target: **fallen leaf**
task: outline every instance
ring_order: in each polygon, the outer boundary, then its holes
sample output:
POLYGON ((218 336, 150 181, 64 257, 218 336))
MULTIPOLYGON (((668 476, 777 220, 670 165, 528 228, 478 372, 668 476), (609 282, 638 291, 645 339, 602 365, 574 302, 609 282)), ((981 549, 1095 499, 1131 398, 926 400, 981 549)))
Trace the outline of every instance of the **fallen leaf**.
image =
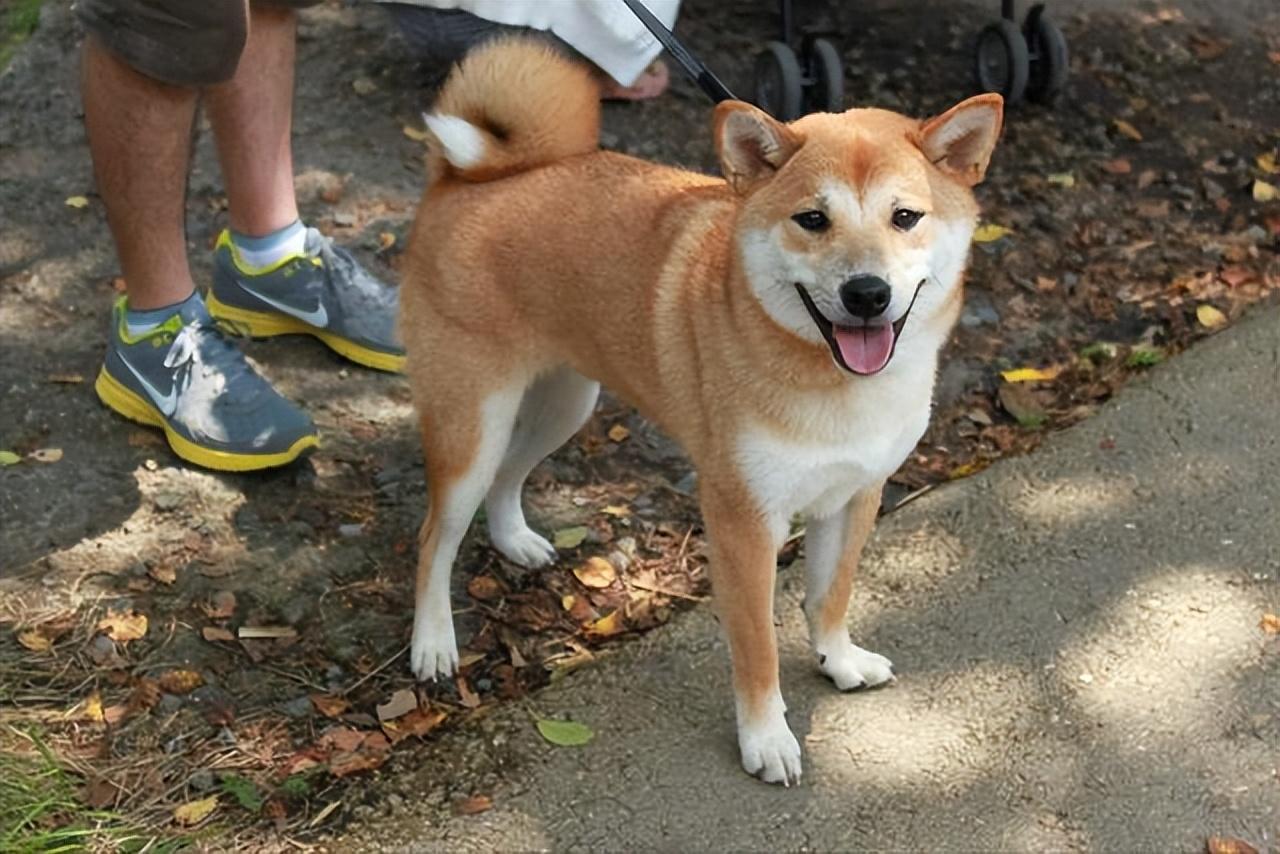
POLYGON ((1202 326, 1209 329, 1217 329, 1227 325, 1228 320, 1225 314, 1215 307, 1207 303, 1198 305, 1196 312, 1197 319, 1202 326))
POLYGON ((1280 164, 1277 164, 1277 160, 1274 152, 1265 152, 1256 156, 1256 163, 1259 169, 1268 174, 1280 174, 1280 164))
POLYGON ((567 611, 572 609, 577 600, 576 596, 572 594, 566 594, 561 597, 561 604, 563 609, 567 611))
POLYGON ((1200 61, 1211 61, 1221 57, 1229 48, 1230 42, 1201 33, 1193 33, 1188 40, 1192 51, 1200 61))
POLYGON ((156 705, 160 698, 161 689, 156 680, 143 677, 139 679, 129 696, 126 705, 126 712, 131 714, 148 711, 156 705))
POLYGON ((404 136, 418 142, 423 142, 427 140, 428 134, 426 130, 409 125, 404 125, 402 129, 404 136))
POLYGON ((997 224, 986 223, 979 226, 975 231, 973 237, 973 241, 979 243, 986 243, 993 242, 1013 233, 1012 230, 997 224))
POLYGON ((386 251, 395 245, 396 241, 396 235, 390 232, 380 232, 378 236, 380 251, 386 251))
POLYGON ((88 206, 89 202, 88 198, 82 195, 73 195, 65 199, 65 205, 75 209, 82 209, 88 206))
POLYGON ((574 721, 547 719, 538 719, 535 724, 539 732, 545 740, 558 746, 579 746, 584 745, 591 741, 594 736, 593 731, 585 725, 574 721))
POLYGON ((63 451, 59 448, 44 448, 32 451, 28 456, 35 461, 43 463, 54 463, 60 461, 63 457, 63 451))
POLYGON ((124 643, 139 639, 146 634, 148 626, 148 620, 145 614, 137 614, 131 611, 122 613, 109 610, 107 616, 100 620, 97 626, 98 630, 102 631, 112 640, 119 643, 124 643))
POLYGON ((623 624, 620 611, 615 610, 606 615, 588 623, 584 628, 587 633, 596 637, 607 637, 615 635, 623 631, 625 627, 623 624))
POLYGON ((1021 384, 1003 383, 998 390, 999 400, 1002 406, 1022 427, 1033 429, 1043 426, 1048 416, 1030 389, 1021 384))
POLYGON ((482 813, 491 809, 493 805, 491 798, 485 795, 473 795, 454 803, 453 812, 458 815, 472 815, 482 813))
POLYGON ((235 640, 235 635, 230 631, 221 627, 207 626, 202 629, 202 635, 205 640, 211 642, 230 642, 235 640))
POLYGON ((553 539, 553 544, 556 549, 570 549, 575 548, 581 544, 585 539, 588 533, 588 528, 585 526, 573 526, 555 531, 553 539))
POLYGON ((1280 616, 1270 613, 1265 613, 1260 620, 1259 626, 1265 633, 1274 635, 1280 633, 1280 616))
POLYGON ((501 583, 491 576, 485 575, 472 577, 467 584, 467 590, 470 596, 481 601, 490 601, 503 596, 503 589, 501 583))
POLYGON ((419 708, 412 711, 400 718, 383 723, 383 729, 393 744, 411 736, 422 737, 440 725, 447 717, 444 712, 433 709, 423 709, 419 708))
POLYGON ((207 601, 201 604, 201 609, 210 619, 226 619, 232 617, 238 604, 234 592, 227 590, 220 590, 212 593, 207 601))
POLYGON ((86 805, 97 810, 108 808, 114 804, 120 790, 114 783, 105 778, 97 777, 88 783, 83 790, 82 799, 86 805))
POLYGON ((1141 142, 1144 138, 1142 134, 1133 124, 1121 119, 1115 119, 1112 124, 1120 134, 1134 141, 1141 142))
MULTIPOLYGON (((1159 173, 1153 169, 1144 170, 1139 176, 1136 184, 1139 189, 1145 189, 1155 183, 1159 178, 1159 173)), ((1167 202, 1165 204, 1167 210, 1167 202)))
POLYGON ((624 442, 630 436, 630 430, 622 424, 615 424, 609 429, 608 434, 609 439, 616 443, 624 442))
POLYGON ((592 588, 605 588, 611 585, 616 579, 616 571, 610 562, 600 557, 591 557, 585 564, 573 570, 574 574, 583 585, 592 588))
POLYGON ((1074 187, 1076 182, 1073 173, 1053 173, 1046 176, 1046 181, 1051 185, 1067 188, 1074 187))
POLYGON ((466 677, 460 675, 455 680, 462 705, 467 708, 472 709, 478 708, 481 704, 480 698, 471 687, 466 677))
POLYGON ((159 676, 158 683, 161 689, 167 693, 180 695, 189 693, 204 684, 202 676, 198 672, 191 670, 171 670, 159 676))
POLYGON ((1052 366, 1044 369, 1030 368, 1020 368, 1001 372, 1001 376, 1006 382, 1013 383, 1051 381, 1056 379, 1062 371, 1062 366, 1052 366))
POLYGON ((0 466, 9 466, 17 464, 21 461, 21 457, 17 454, 11 451, 5 450, 0 450, 0 466))
POLYGON ((1258 849, 1246 842, 1234 837, 1222 837, 1215 836, 1207 838, 1206 847, 1208 854, 1258 854, 1258 849))
POLYGON ((1254 272, 1247 268, 1240 266, 1232 266, 1223 269, 1217 277, 1229 286, 1234 288, 1246 283, 1255 278, 1254 272))
POLYGON ((603 514, 619 518, 625 518, 631 516, 631 511, 629 507, 617 505, 607 505, 600 510, 603 514))
POLYGON ((386 753, 345 752, 336 755, 329 760, 329 771, 334 776, 340 778, 364 771, 375 769, 385 762, 387 757, 386 753))
POLYGON ((237 636, 241 639, 276 639, 297 637, 297 630, 288 626, 243 626, 238 629, 237 636))
POLYGON ((84 382, 83 375, 76 373, 57 373, 48 375, 47 380, 52 383, 63 384, 80 384, 84 382))
POLYGON ((375 710, 379 721, 393 720, 406 714, 410 711, 418 707, 417 697, 413 691, 408 689, 401 689, 396 691, 386 703, 377 705, 375 710))
POLYGON ((989 461, 979 460, 974 460, 955 467, 948 474, 948 478, 952 480, 960 479, 974 474, 983 470, 989 465, 989 461))
POLYGON ((349 708, 350 703, 344 698, 326 694, 311 694, 310 699, 315 708, 328 718, 336 718, 349 708))
POLYGON ((1260 179, 1255 179, 1252 186, 1252 197, 1256 202, 1263 203, 1273 201, 1280 197, 1280 190, 1274 185, 1260 179))
POLYGON ((213 795, 205 798, 188 802, 177 807, 173 811, 173 818, 179 825, 188 827, 198 824, 209 816, 218 806, 218 795, 213 795))
POLYGON ((102 704, 100 693, 95 689, 86 699, 83 703, 80 711, 85 719, 95 722, 104 722, 104 710, 102 704))
POLYGON ((322 747, 326 747, 341 752, 354 752, 365 739, 367 734, 345 726, 337 726, 327 730, 317 742, 322 747))
POLYGON ((20 644, 27 649, 36 652, 46 652, 52 648, 52 641, 37 629, 33 628, 18 634, 17 639, 20 644))
POLYGON ((1104 171, 1116 175, 1126 175, 1132 173, 1132 163, 1127 159, 1119 158, 1111 160, 1105 161, 1101 164, 1104 171))
POLYGON ((161 564, 153 564, 148 566, 148 575, 154 580, 165 585, 172 585, 176 580, 176 571, 170 564, 165 563, 161 564))

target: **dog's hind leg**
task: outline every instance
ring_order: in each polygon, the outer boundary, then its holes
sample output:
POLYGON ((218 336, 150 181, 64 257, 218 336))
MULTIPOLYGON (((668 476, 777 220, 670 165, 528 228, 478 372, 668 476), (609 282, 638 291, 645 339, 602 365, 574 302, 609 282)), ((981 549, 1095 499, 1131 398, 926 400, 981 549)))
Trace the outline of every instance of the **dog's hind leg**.
POLYGON ((489 534, 493 546, 512 562, 531 568, 545 565, 555 560, 556 550, 546 539, 529 528, 522 509, 521 492, 527 476, 539 462, 567 441, 589 418, 598 396, 599 384, 566 367, 560 367, 539 379, 525 391, 511 440, 485 502, 489 534))
POLYGON ((822 671, 841 691, 880 684, 892 678, 892 663, 885 657, 861 648, 851 642, 846 623, 846 614, 854 577, 861 553, 872 530, 879 509, 882 485, 857 493, 845 507, 827 517, 810 519, 807 524, 805 547, 807 585, 804 609, 809 626, 811 641, 822 671))
POLYGON ((451 674, 457 670, 458 658, 450 601, 450 574, 459 546, 507 451, 523 388, 521 383, 490 392, 483 400, 459 392, 451 394, 447 384, 429 390, 430 398, 421 397, 423 442, 426 460, 429 500, 427 515, 421 531, 410 664, 419 679, 451 674))

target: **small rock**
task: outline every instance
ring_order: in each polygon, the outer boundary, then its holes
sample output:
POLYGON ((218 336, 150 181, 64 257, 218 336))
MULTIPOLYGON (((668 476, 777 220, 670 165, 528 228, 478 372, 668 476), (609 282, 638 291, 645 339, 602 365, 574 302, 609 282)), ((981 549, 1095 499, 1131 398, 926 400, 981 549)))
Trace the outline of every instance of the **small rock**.
POLYGON ((355 226, 355 217, 351 214, 347 212, 336 212, 333 216, 333 221, 336 226, 346 228, 355 226))
POLYGON ((341 524, 338 528, 339 537, 350 538, 361 536, 364 532, 363 524, 357 523, 341 524))
POLYGON ((153 499, 153 503, 158 510, 165 512, 172 511, 182 503, 183 497, 180 493, 165 491, 156 494, 153 499))
POLYGON ((1246 229, 1243 236, 1254 244, 1262 244, 1270 241, 1270 236, 1267 230, 1260 226, 1255 224, 1246 229))
POLYGON ((475 686, 477 691, 488 692, 492 690, 492 680, 486 677, 481 677, 476 679, 475 686))
POLYGON ((281 708, 284 714, 290 717, 297 718, 308 717, 313 712, 313 706, 309 697, 305 695, 299 697, 282 704, 281 708))
POLYGON ((199 769, 192 774, 188 780, 188 785, 195 790, 199 792, 205 792, 214 788, 216 781, 213 772, 208 769, 199 769))
POLYGON ((1215 201, 1225 196, 1226 192, 1225 188, 1219 183, 1211 178, 1206 177, 1202 179, 1202 185, 1206 198, 1210 201, 1215 201))
POLYGON ((183 699, 175 694, 162 694, 154 709, 157 714, 166 715, 173 714, 180 710, 183 704, 183 699))

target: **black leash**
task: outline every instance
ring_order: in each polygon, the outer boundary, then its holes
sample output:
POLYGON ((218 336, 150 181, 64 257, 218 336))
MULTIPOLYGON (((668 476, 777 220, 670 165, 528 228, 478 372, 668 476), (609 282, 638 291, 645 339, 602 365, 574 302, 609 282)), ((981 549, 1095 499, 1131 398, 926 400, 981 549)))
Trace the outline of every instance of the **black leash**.
POLYGON ((640 0, 622 0, 681 66, 685 72, 708 96, 715 104, 727 100, 738 100, 718 78, 699 60, 690 53, 684 46, 640 0))

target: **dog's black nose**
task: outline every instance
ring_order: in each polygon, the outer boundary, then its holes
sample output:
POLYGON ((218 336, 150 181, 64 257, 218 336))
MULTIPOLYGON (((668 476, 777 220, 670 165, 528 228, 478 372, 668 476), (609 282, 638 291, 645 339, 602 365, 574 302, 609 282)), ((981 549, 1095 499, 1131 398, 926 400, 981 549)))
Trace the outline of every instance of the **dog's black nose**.
POLYGON ((871 319, 883 313, 889 306, 892 297, 891 286, 880 277, 869 275, 860 275, 847 280, 840 288, 840 298, 846 309, 854 316, 863 319, 871 319))

